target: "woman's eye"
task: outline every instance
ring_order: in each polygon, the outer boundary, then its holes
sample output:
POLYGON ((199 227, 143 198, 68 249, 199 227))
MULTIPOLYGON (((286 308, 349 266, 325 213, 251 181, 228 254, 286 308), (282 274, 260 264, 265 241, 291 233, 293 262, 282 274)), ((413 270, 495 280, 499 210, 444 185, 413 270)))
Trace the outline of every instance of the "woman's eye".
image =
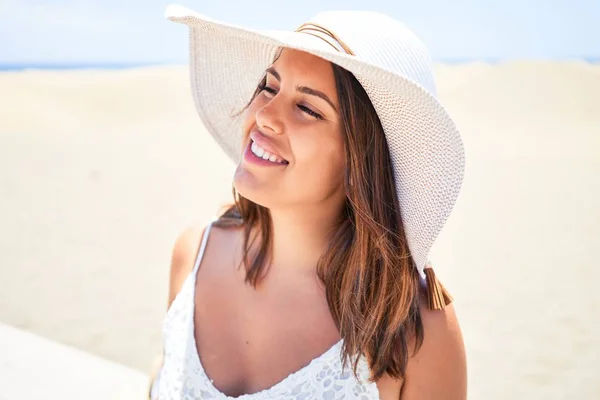
MULTIPOLYGON (((314 118, 319 119, 324 119, 321 115, 307 107, 302 105, 298 105, 298 108, 305 113, 314 118)), ((270 87, 265 84, 261 84, 263 85, 259 85, 259 89, 261 92, 264 91, 272 95, 276 95, 277 93, 276 89, 270 87)))
POLYGON ((265 84, 259 86, 260 91, 265 91, 273 95, 277 94, 276 93, 276 90, 270 87, 265 84))
POLYGON ((309 115, 317 119, 322 119, 322 116, 314 111, 307 107, 302 105, 298 105, 298 108, 309 115))

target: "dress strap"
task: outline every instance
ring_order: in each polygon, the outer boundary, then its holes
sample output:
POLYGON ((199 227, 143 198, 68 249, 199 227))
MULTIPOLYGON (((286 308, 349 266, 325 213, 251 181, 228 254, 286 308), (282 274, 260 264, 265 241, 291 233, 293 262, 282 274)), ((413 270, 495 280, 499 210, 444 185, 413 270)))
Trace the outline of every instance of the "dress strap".
POLYGON ((202 260, 208 240, 210 230, 213 224, 218 218, 214 217, 210 223, 206 226, 202 239, 202 240, 195 262, 193 271, 193 275, 195 276, 202 260))

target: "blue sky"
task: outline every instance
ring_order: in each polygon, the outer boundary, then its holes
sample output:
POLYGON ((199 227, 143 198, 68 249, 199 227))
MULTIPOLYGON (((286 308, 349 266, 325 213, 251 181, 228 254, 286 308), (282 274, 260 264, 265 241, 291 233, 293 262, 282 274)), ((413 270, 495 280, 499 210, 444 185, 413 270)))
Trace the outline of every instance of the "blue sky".
POLYGON ((95 64, 114 63, 183 63, 187 61, 187 28, 164 19, 164 9, 168 3, 182 4, 213 18, 256 28, 277 29, 293 29, 319 11, 326 9, 360 9, 384 12, 405 23, 425 42, 435 60, 561 59, 570 58, 600 59, 600 0, 552 0, 544 1, 512 0, 470 0, 343 0, 262 1, 192 0, 0 0, 0 64, 71 63, 95 64))

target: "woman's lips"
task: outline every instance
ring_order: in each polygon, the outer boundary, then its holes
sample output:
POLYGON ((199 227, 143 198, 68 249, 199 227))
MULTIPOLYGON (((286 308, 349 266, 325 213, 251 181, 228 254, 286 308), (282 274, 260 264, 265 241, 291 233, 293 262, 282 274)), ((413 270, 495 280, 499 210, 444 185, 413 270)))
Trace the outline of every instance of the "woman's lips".
POLYGON ((243 156, 244 160, 252 164, 263 166, 280 167, 284 167, 289 164, 286 160, 284 163, 274 162, 259 157, 252 152, 251 147, 254 140, 249 140, 244 152, 243 156))
POLYGON ((269 139, 267 138, 259 131, 254 130, 250 134, 250 147, 253 141, 260 147, 264 150, 275 156, 279 159, 287 162, 287 160, 279 154, 271 143, 269 139))

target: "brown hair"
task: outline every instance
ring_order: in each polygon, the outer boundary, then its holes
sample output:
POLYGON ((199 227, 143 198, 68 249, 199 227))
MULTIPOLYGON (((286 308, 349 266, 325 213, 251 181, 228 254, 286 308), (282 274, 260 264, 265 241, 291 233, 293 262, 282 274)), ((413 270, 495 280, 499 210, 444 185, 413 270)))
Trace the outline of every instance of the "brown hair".
MULTIPOLYGON (((332 236, 328 247, 317 263, 317 274, 324 284, 329 308, 343 341, 342 351, 345 366, 350 360, 355 376, 360 355, 367 354, 373 382, 386 373, 392 377, 404 379, 409 355, 408 342, 414 332, 415 352, 422 346, 424 332, 419 310, 419 276, 407 244, 398 201, 390 156, 382 125, 367 94, 353 74, 332 63, 339 102, 346 156, 345 185, 346 200, 342 217, 332 236)), ((269 257, 272 243, 271 217, 268 209, 245 198, 238 193, 233 187, 234 204, 228 206, 214 225, 223 227, 244 225, 244 253, 243 262, 246 266, 246 282, 255 287, 267 271, 265 265, 269 257), (253 227, 257 228, 260 246, 254 259, 249 259, 250 237, 253 227)), ((260 93, 260 88, 265 82, 265 76, 248 104, 260 93)))

